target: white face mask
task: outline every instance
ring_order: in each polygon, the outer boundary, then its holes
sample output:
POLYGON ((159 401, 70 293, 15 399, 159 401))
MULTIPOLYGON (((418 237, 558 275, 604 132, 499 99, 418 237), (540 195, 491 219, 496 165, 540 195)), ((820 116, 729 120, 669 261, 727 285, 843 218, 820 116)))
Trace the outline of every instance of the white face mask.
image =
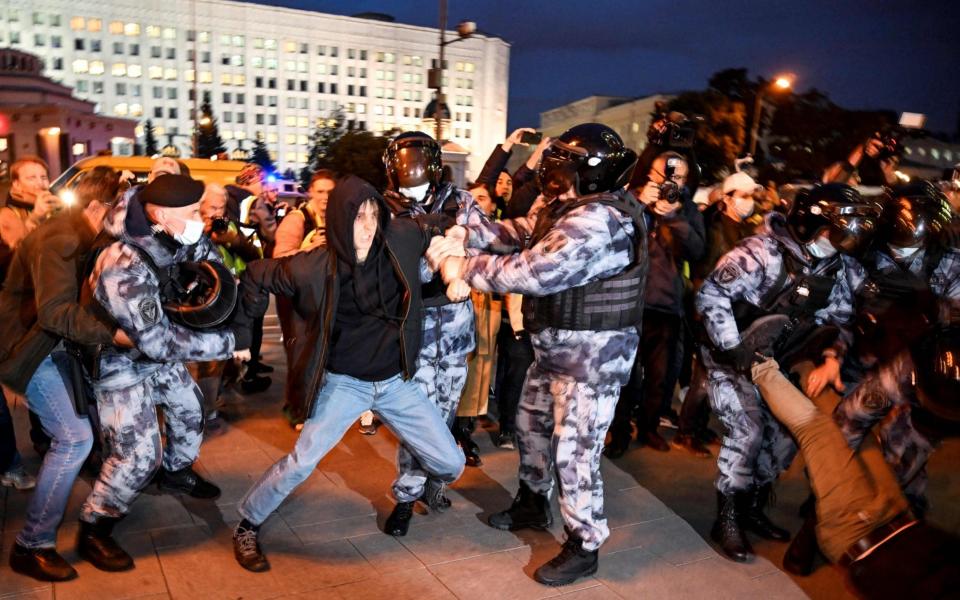
POLYGON ((733 210, 741 219, 745 219, 749 217, 754 213, 755 207, 755 201, 751 198, 733 197, 733 210))
POLYGON ((399 191, 403 195, 418 202, 422 202, 425 199, 430 187, 429 182, 415 187, 407 188, 401 187, 399 191))
POLYGON ((888 244, 888 248, 892 257, 897 261, 903 262, 913 256, 919 249, 919 247, 901 247, 888 244))
POLYGON ((837 253, 837 249, 832 244, 826 236, 821 235, 811 242, 806 245, 806 250, 814 257, 820 259, 831 257, 837 253))
POLYGON ((203 234, 204 226, 204 222, 196 220, 184 220, 185 226, 184 231, 173 235, 173 238, 179 243, 187 246, 195 244, 200 240, 203 234))

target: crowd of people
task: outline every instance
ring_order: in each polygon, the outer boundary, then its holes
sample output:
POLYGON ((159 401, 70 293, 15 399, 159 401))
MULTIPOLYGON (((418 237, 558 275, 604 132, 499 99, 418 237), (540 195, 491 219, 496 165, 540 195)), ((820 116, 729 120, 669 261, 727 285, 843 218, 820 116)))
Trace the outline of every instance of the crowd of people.
POLYGON ((271 388, 273 368, 262 361, 263 322, 273 295, 286 357, 283 419, 299 432, 294 448, 265 472, 241 501, 232 543, 238 564, 257 573, 271 567, 258 535, 263 524, 355 423, 367 435, 383 423, 399 438, 393 507, 383 532, 406 536, 419 502, 438 514, 452 506, 445 488, 484 460, 472 435, 479 421, 494 429, 498 448, 519 450, 518 491, 513 503, 488 518, 500 530, 545 529, 553 524, 550 499, 556 489, 566 537, 557 555, 533 573, 538 583, 561 586, 597 572, 599 549, 608 537, 600 461, 619 459, 637 443, 656 452, 682 451, 717 462, 717 513, 710 537, 731 561, 751 561, 750 535, 790 543, 783 568, 808 575, 818 551, 844 571, 853 591, 866 598, 902 597, 922 581, 923 597, 948 597, 960 586, 960 539, 927 523, 926 462, 936 441, 960 422, 960 250, 957 245, 960 180, 902 182, 882 136, 870 137, 808 186, 758 185, 746 161, 704 194, 693 144, 672 144, 669 119, 657 117, 639 155, 603 124, 586 123, 539 142, 516 172, 506 170, 515 149, 535 131, 520 128, 494 149, 475 182, 460 189, 444 175, 440 145, 424 132, 405 132, 392 139, 383 156, 386 191, 348 173, 316 170, 299 206, 280 200, 262 168, 250 163, 230 186, 199 182, 175 159, 159 158, 144 184, 104 166, 82 174, 68 209, 50 192, 45 163, 29 156, 13 164, 11 193, 0 213, 3 288, 0 292, 0 383, 29 407, 32 445, 45 456, 35 478, 19 456, 6 398, 0 404, 0 484, 34 492, 9 556, 14 571, 48 582, 76 578, 76 571, 56 550, 56 534, 77 476, 85 465, 96 478, 79 515, 78 555, 104 571, 134 569, 134 561, 111 534, 146 485, 207 500, 219 497, 219 488, 193 470, 204 436, 221 429, 227 389, 253 395, 271 388), (811 487, 801 529, 793 535, 765 514, 777 481, 800 451, 811 487), (877 193, 860 192, 868 178, 877 178, 877 193))

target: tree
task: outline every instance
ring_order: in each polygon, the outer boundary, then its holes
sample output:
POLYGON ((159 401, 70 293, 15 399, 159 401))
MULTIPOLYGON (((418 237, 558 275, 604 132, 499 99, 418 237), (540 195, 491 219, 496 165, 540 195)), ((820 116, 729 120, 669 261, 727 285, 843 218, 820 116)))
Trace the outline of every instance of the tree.
POLYGON ((274 172, 276 168, 271 158, 268 150, 264 141, 262 133, 258 133, 254 143, 249 162, 257 164, 267 172, 274 172))
POLYGON ((160 150, 159 149, 154 126, 153 126, 152 121, 148 119, 145 124, 144 129, 145 146, 144 153, 147 156, 153 156, 159 154, 160 150))
POLYGON ((383 153, 389 143, 389 138, 375 135, 366 131, 349 131, 341 136, 330 148, 330 158, 329 167, 341 174, 351 174, 366 180, 380 190, 385 189, 387 183, 385 170, 382 161, 383 153))
POLYGON ((314 172, 319 169, 332 167, 330 154, 331 148, 346 132, 344 126, 345 116, 341 109, 337 109, 325 119, 320 119, 310 138, 310 148, 307 162, 300 174, 301 185, 306 189, 314 172))
POLYGON ((219 133, 216 119, 213 115, 212 108, 210 102, 205 100, 201 106, 201 114, 198 127, 199 132, 198 136, 197 153, 199 158, 210 158, 226 151, 223 141, 219 133))

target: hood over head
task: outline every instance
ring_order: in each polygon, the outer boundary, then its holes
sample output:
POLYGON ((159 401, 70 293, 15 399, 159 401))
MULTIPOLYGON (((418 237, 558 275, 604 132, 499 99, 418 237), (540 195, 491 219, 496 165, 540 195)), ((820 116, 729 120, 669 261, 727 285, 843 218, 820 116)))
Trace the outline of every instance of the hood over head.
POLYGON ((368 257, 372 257, 383 248, 383 236, 390 219, 390 214, 385 199, 371 184, 356 176, 349 175, 338 180, 335 188, 330 194, 326 210, 326 233, 329 247, 332 248, 339 260, 351 266, 356 264, 356 251, 353 237, 354 223, 360 207, 365 201, 372 199, 377 203, 379 210, 379 223, 378 232, 368 257))

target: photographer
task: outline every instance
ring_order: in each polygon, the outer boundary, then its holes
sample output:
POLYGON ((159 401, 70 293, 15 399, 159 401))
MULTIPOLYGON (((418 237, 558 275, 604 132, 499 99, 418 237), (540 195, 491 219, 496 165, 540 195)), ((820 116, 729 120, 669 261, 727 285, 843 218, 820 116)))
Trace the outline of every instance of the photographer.
POLYGON ((699 259, 704 250, 704 229, 702 217, 693 202, 686 184, 690 169, 685 158, 676 152, 664 152, 656 158, 647 172, 635 171, 631 188, 646 207, 650 264, 647 279, 641 344, 629 383, 622 389, 611 430, 611 443, 606 449, 606 456, 616 459, 627 450, 630 438, 630 418, 635 415, 637 420, 638 441, 658 451, 669 451, 669 446, 657 431, 660 414, 669 408, 680 369, 679 354, 682 326, 684 286, 679 267, 681 262, 699 259))
POLYGON ((43 581, 62 581, 76 577, 77 573, 55 550, 57 531, 77 475, 93 444, 93 435, 87 415, 79 407, 84 406, 83 376, 69 351, 69 343, 131 346, 129 339, 115 323, 81 306, 79 290, 87 255, 103 226, 104 217, 118 196, 120 185, 117 172, 102 165, 85 174, 76 188, 77 204, 24 239, 13 259, 0 301, 0 382, 26 397, 28 406, 39 416, 43 429, 53 437, 39 475, 38 485, 28 507, 26 524, 17 537, 10 556, 11 567, 15 571, 43 581))
POLYGON ((836 182, 850 185, 883 186, 892 186, 898 183, 896 171, 899 164, 902 147, 899 137, 899 131, 894 129, 886 132, 876 132, 868 139, 854 147, 846 160, 834 164, 824 172, 823 183, 836 182))
POLYGON ((501 210, 503 219, 525 216, 540 193, 539 184, 536 177, 536 170, 545 149, 549 146, 551 138, 540 136, 533 128, 518 128, 506 140, 494 149, 477 178, 477 183, 486 186, 494 201, 501 210), (512 155, 512 148, 517 145, 525 146, 532 143, 538 144, 534 151, 524 164, 519 167, 512 177, 505 168, 512 155))

